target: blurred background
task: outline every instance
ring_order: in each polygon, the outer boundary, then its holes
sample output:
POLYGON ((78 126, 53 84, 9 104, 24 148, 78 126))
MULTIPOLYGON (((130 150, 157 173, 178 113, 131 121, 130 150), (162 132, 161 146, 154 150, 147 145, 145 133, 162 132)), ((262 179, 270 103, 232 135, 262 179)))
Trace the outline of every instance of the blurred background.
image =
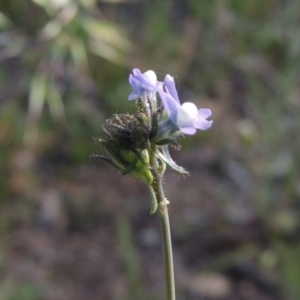
POLYGON ((131 90, 127 80, 132 68, 155 71, 161 81, 167 73, 175 76, 181 102, 192 101, 199 107, 212 109, 214 124, 210 130, 183 138, 181 151, 171 152, 176 162, 190 171, 192 176, 182 177, 169 171, 165 175, 165 191, 170 203, 170 216, 173 241, 178 300, 243 299, 300 300, 300 176, 299 172, 300 124, 300 2, 296 0, 200 0, 142 0, 138 1, 112 0, 0 0, 0 300, 127 300, 131 299, 164 300, 164 280, 159 217, 150 215, 150 197, 146 186, 128 176, 123 176, 103 162, 92 162, 88 155, 98 152, 92 138, 102 135, 102 123, 115 112, 135 111, 134 104, 126 100, 131 90))

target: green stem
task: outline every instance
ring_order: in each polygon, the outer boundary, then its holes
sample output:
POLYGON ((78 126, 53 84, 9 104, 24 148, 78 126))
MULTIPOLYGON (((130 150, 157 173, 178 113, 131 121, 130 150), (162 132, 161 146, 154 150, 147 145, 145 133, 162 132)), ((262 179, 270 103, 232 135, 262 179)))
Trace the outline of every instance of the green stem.
POLYGON ((152 149, 152 154, 150 160, 152 167, 152 172, 154 180, 151 186, 156 196, 158 204, 158 208, 160 216, 161 229, 162 233, 162 238, 164 257, 165 276, 166 296, 166 300, 176 300, 175 291, 175 284, 174 277, 173 260, 172 247, 170 230, 170 226, 168 214, 168 207, 169 201, 165 197, 164 192, 162 186, 162 172, 159 172, 159 168, 157 160, 155 156, 156 147, 152 149))
POLYGON ((171 241, 170 226, 169 222, 167 204, 168 206, 168 202, 169 201, 165 200, 159 203, 159 209, 161 225, 162 235, 163 246, 164 256, 165 274, 166 288, 166 296, 167 300, 175 300, 175 289, 174 274, 173 263, 172 246, 171 241))

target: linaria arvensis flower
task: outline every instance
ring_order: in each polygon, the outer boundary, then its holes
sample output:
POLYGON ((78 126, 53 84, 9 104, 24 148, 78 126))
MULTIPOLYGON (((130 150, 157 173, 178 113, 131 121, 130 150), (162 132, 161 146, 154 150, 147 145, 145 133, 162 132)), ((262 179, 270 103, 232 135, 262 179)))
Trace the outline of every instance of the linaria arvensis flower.
POLYGON ((171 136, 179 131, 184 134, 188 135, 192 135, 196 133, 197 129, 201 130, 205 130, 211 127, 212 121, 205 120, 212 115, 209 109, 198 109, 194 104, 190 102, 186 102, 181 105, 179 99, 177 91, 175 85, 174 78, 167 74, 164 80, 164 88, 159 89, 158 91, 164 107, 169 117, 159 125, 159 132, 156 138, 158 140, 169 135, 171 136))
POLYGON ((132 73, 129 77, 129 82, 132 88, 132 91, 127 100, 137 100, 138 113, 132 115, 128 114, 115 114, 111 119, 107 120, 103 128, 107 138, 97 140, 104 151, 104 155, 95 155, 92 157, 105 159, 124 173, 123 174, 131 173, 133 176, 141 178, 149 184, 152 179, 148 158, 152 143, 157 146, 156 157, 162 164, 166 164, 174 170, 181 174, 189 174, 186 170, 175 163, 172 159, 168 149, 169 145, 179 148, 178 137, 183 134, 188 135, 194 135, 197 130, 205 130, 211 127, 212 122, 206 119, 211 116, 211 110, 203 108, 198 110, 194 103, 188 102, 181 104, 178 95, 173 76, 166 75, 163 82, 158 81, 155 72, 150 70, 143 73, 138 69, 133 69, 132 73), (161 100, 161 105, 157 105, 157 92, 161 100), (168 116, 164 117, 164 110, 168 116))
POLYGON ((157 77, 154 71, 150 70, 149 70, 142 74, 140 70, 135 68, 132 72, 134 74, 130 74, 129 78, 129 82, 133 90, 131 94, 129 95, 128 100, 135 100, 138 98, 144 98, 148 96, 150 96, 150 98, 155 98, 156 96, 155 94, 162 84, 161 82, 157 81, 157 77))

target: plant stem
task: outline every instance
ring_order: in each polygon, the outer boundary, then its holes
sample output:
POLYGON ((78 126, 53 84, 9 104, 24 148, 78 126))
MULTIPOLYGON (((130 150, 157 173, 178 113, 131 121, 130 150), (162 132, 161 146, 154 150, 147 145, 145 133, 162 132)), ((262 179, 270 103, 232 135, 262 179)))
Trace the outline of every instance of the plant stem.
POLYGON ((159 203, 159 209, 161 225, 162 235, 163 246, 164 256, 165 274, 166 288, 166 296, 167 300, 175 300, 175 288, 174 275, 173 262, 172 247, 171 240, 170 227, 168 215, 168 211, 167 206, 169 202, 165 199, 165 200, 159 203))
POLYGON ((161 229, 162 233, 162 238, 164 257, 165 276, 166 296, 166 300, 175 300, 175 286, 174 275, 173 262, 172 247, 170 230, 170 226, 168 214, 168 207, 169 201, 165 197, 164 192, 162 186, 162 172, 159 172, 159 168, 157 160, 155 156, 156 147, 152 147, 152 154, 150 160, 152 167, 152 172, 154 180, 151 186, 156 196, 158 204, 158 208, 160 216, 161 229))

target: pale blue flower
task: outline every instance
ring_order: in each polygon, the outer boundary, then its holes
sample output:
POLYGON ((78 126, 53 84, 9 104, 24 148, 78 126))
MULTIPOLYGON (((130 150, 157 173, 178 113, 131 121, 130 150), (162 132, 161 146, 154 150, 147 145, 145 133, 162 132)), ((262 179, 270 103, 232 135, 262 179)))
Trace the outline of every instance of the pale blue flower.
POLYGON ((129 82, 133 90, 131 94, 129 95, 128 100, 134 100, 138 98, 142 98, 148 95, 151 97, 149 98, 154 98, 157 90, 162 84, 162 83, 157 81, 157 77, 154 71, 150 70, 144 73, 141 73, 140 69, 135 68, 132 72, 134 74, 130 74, 129 78, 129 82))
MULTIPOLYGON (((204 130, 209 129, 213 122, 206 119, 211 116, 211 111, 208 109, 197 109, 194 103, 188 102, 181 104, 180 103, 175 85, 174 78, 167 74, 164 80, 164 85, 165 91, 161 87, 158 91, 164 107, 167 113, 169 118, 160 124, 161 125, 159 130, 161 134, 165 126, 166 131, 173 133, 177 131, 175 130, 180 130, 183 134, 192 135, 196 133, 197 129, 204 130)), ((163 134, 165 137, 167 135, 163 134)))

